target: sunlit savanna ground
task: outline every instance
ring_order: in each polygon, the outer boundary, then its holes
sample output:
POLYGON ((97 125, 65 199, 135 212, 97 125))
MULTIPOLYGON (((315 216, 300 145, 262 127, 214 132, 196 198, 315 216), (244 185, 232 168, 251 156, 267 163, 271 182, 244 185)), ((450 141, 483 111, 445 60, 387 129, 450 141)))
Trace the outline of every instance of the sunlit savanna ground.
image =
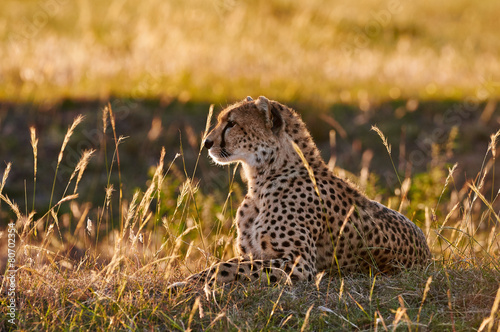
MULTIPOLYGON (((279 1, 131 1, 3 0, 0 9, 0 268, 6 267, 8 222, 16 223, 17 327, 21 330, 291 330, 325 330, 498 331, 500 317, 500 255, 497 148, 500 112, 497 102, 500 91, 499 1, 469 1, 279 1), (313 284, 285 285, 235 284, 206 291, 202 284, 174 295, 167 293, 167 285, 214 263, 234 256, 234 213, 246 190, 236 168, 215 167, 200 148, 211 103, 216 112, 232 101, 262 94, 298 109, 334 172, 355 182, 368 196, 404 213, 425 231, 435 261, 423 271, 407 271, 394 276, 325 274, 313 284), (390 152, 370 126, 379 126, 391 146, 390 152)), ((3 318, 8 304, 6 274, 0 287, 1 329, 13 329, 3 318)))

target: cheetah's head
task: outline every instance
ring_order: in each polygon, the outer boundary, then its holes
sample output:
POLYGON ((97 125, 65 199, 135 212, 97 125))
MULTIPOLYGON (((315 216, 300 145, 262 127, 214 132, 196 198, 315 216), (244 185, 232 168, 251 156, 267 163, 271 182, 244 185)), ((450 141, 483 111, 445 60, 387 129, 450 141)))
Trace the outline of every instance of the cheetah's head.
POLYGON ((261 96, 255 102, 250 96, 243 101, 230 106, 223 110, 218 117, 218 121, 216 127, 207 135, 204 145, 209 151, 211 158, 217 163, 222 165, 239 161, 244 162, 250 165, 257 165, 263 161, 269 154, 272 149, 279 145, 279 138, 282 133, 285 126, 283 115, 277 107, 265 97, 261 96))

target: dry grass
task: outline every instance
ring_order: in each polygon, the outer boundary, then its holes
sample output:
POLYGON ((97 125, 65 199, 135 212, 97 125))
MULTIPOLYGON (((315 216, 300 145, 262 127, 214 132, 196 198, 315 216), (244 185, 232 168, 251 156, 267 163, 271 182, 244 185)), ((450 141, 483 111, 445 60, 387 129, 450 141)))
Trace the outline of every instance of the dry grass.
MULTIPOLYGON (((227 198, 218 201, 215 194, 200 191, 194 177, 176 166, 179 160, 184 162, 182 153, 171 161, 165 160, 165 150, 160 151, 159 160, 144 191, 135 193, 129 203, 123 197, 118 207, 113 205, 114 188, 120 187, 120 176, 103 191, 103 206, 91 208, 77 197, 77 183, 85 180, 84 170, 93 151, 83 151, 61 198, 44 214, 24 213, 2 192, 9 183, 10 163, 3 171, 0 199, 11 208, 10 219, 15 222, 18 234, 16 251, 19 268, 17 273, 18 327, 25 330, 141 330, 145 329, 166 330, 370 330, 378 331, 409 330, 415 331, 438 330, 467 331, 474 328, 484 331, 494 331, 499 328, 500 243, 498 214, 493 206, 498 206, 497 196, 485 192, 485 175, 494 168, 497 135, 493 135, 485 156, 485 162, 476 179, 460 188, 447 188, 456 175, 451 169, 447 178, 441 178, 444 188, 439 188, 440 202, 432 206, 424 206, 426 220, 415 220, 424 226, 436 261, 425 270, 404 272, 395 276, 371 275, 321 275, 315 284, 299 284, 293 287, 281 285, 267 286, 239 283, 215 289, 196 288, 173 295, 167 291, 168 284, 181 279, 192 271, 233 255, 234 231, 232 224, 233 208, 242 198, 242 191, 234 180, 235 172, 228 173, 231 185, 227 198), (73 195, 66 194, 71 182, 75 180, 73 195), (110 221, 117 216, 123 216, 115 226, 110 221), (70 205, 70 210, 58 211, 64 205, 70 205)), ((114 131, 111 138, 115 143, 106 176, 120 172, 116 165, 120 140, 114 131)), ((410 189, 398 188, 401 194, 387 199, 395 207, 415 190, 424 191, 428 188, 410 189)), ((0 292, 5 292, 8 279, 3 276, 0 292)), ((7 298, 1 298, 1 308, 5 311, 7 298)), ((112 109, 108 107, 104 116, 113 117, 112 109)), ((63 140, 63 147, 72 138, 69 133, 63 140)), ((438 159, 433 164, 435 168, 443 168, 438 159)), ((103 142, 96 154, 106 151, 103 142)), ((419 206, 423 202, 409 201, 412 206, 419 206)), ((8 322, 2 322, 0 328, 9 328, 8 322)), ((368 186, 377 187, 367 176, 368 186)), ((379 132, 386 142, 391 139, 379 132)), ((369 165, 365 162, 363 168, 366 173, 369 165)), ((7 252, 4 243, 1 250, 7 252)))

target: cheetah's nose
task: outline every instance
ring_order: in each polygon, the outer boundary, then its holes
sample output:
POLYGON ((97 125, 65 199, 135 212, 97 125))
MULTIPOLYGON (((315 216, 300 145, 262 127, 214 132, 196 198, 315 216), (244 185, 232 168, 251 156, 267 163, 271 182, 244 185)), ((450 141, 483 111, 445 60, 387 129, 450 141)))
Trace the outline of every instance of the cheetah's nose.
POLYGON ((208 150, 212 147, 214 142, 212 140, 206 139, 204 142, 204 147, 208 150))

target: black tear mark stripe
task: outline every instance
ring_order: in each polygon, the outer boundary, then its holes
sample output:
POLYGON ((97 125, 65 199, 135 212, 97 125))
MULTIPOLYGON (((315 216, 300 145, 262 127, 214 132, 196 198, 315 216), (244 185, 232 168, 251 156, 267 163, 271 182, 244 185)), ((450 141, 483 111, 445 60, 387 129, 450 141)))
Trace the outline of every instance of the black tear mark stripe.
POLYGON ((221 142, 220 147, 223 148, 224 148, 226 144, 225 141, 225 134, 227 130, 228 129, 234 127, 235 123, 231 121, 228 121, 222 132, 221 137, 221 142))

